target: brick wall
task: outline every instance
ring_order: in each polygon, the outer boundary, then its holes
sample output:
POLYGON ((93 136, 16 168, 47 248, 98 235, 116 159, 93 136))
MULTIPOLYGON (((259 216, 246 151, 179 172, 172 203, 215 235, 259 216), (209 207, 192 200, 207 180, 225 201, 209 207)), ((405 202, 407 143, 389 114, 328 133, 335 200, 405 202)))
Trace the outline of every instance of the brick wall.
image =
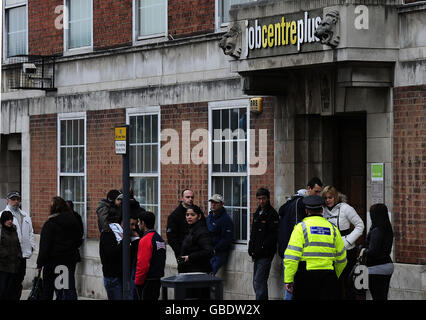
POLYGON ((168 33, 177 38, 192 35, 213 32, 215 27, 215 0, 168 0, 168 33))
POLYGON ((393 223, 395 235, 395 250, 396 262, 405 263, 426 264, 426 244, 424 237, 426 230, 426 170, 426 85, 395 88, 393 92, 394 105, 393 182, 394 193, 393 202, 393 223))
POLYGON ((47 114, 49 115, 30 116, 30 142, 31 148, 30 152, 31 182, 30 186, 31 192, 31 197, 30 210, 33 226, 35 233, 40 233, 41 229, 49 214, 51 198, 57 194, 57 114, 47 114))
POLYGON ((95 49, 102 49, 121 46, 132 45, 132 1, 114 0, 93 0, 93 21, 94 43, 95 49))
MULTIPOLYGON (((263 98, 263 112, 258 115, 251 113, 250 118, 250 128, 255 129, 256 135, 255 155, 259 157, 259 129, 267 129, 267 169, 264 175, 250 175, 250 197, 251 201, 250 206, 250 213, 254 213, 257 209, 256 192, 260 187, 267 188, 270 192, 270 201, 273 206, 274 200, 274 106, 276 102, 275 98, 271 97, 263 98)), ((250 166, 254 168, 258 166, 250 166)), ((278 207, 274 209, 278 211, 278 207)))
MULTIPOLYGON (((29 54, 38 55, 49 55, 63 52, 63 29, 57 29, 55 26, 55 20, 61 15, 55 12, 55 8, 64 4, 64 0, 28 0, 28 38, 29 54)), ((59 21, 63 24, 63 19, 59 21)), ((63 11, 57 11, 61 13, 63 11)))
MULTIPOLYGON (((206 213, 208 206, 208 164, 195 165, 191 160, 189 164, 182 164, 182 121, 190 121, 190 132, 198 128, 208 129, 208 103, 194 103, 192 104, 187 104, 169 105, 161 106, 161 130, 168 129, 173 129, 177 131, 179 135, 179 164, 161 164, 161 229, 164 238, 168 215, 177 207, 180 198, 180 194, 183 189, 189 188, 194 191, 194 203, 199 206, 206 213)), ((190 145, 191 150, 198 142, 194 141, 190 145)), ((169 142, 163 141, 162 146, 169 142)))
POLYGON ((97 224, 97 219, 96 208, 99 201, 106 197, 107 192, 112 189, 121 189, 122 185, 122 155, 115 155, 115 151, 114 136, 115 138, 114 128, 119 126, 125 123, 125 109, 115 109, 111 110, 87 111, 87 147, 86 151, 87 165, 87 237, 98 237, 99 235, 97 224))
MULTIPOLYGON (((62 13, 63 0, 28 0, 28 25, 29 53, 36 55, 62 54, 63 50, 63 28, 56 26, 63 24, 62 13)), ((133 2, 129 0, 93 0, 93 28, 94 50, 132 45, 132 27, 133 21, 132 16, 133 12, 132 8, 133 2)), ((176 38, 206 33, 213 32, 215 24, 215 0, 168 0, 168 32, 176 38)))

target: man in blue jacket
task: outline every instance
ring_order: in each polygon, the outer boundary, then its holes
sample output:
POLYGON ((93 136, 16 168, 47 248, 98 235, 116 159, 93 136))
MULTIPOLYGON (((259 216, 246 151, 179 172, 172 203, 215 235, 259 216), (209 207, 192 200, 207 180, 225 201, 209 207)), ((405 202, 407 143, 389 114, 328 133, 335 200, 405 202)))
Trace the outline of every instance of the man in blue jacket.
POLYGON ((223 198, 220 194, 215 194, 208 200, 211 204, 211 210, 206 220, 207 227, 211 234, 214 246, 214 255, 210 261, 212 265, 212 272, 214 276, 222 265, 226 264, 233 237, 234 227, 233 221, 227 213, 224 204, 223 198))

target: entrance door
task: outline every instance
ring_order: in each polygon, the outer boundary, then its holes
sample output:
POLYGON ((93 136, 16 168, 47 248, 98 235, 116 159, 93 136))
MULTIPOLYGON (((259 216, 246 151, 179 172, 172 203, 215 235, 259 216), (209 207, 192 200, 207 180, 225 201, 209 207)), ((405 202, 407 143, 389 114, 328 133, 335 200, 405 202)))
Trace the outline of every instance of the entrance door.
MULTIPOLYGON (((335 139, 334 158, 334 184, 338 190, 348 197, 348 202, 356 211, 363 220, 366 227, 366 133, 366 114, 357 114, 353 115, 334 116, 334 135, 335 139)), ((361 237, 357 242, 359 244, 363 242, 364 237, 361 237)), ((366 231, 364 228, 364 236, 366 231)))

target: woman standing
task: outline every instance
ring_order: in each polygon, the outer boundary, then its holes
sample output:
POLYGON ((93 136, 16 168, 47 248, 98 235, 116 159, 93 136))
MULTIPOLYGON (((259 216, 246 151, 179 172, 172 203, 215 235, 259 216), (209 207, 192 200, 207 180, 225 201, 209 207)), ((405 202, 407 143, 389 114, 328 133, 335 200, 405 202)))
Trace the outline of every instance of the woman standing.
POLYGON ((21 249, 16 227, 13 223, 13 214, 9 211, 5 211, 1 214, 0 223, 1 223, 0 230, 0 300, 7 300, 15 296, 13 281, 18 273, 20 260, 22 257, 21 249))
POLYGON ((325 200, 326 208, 325 206, 323 216, 331 223, 336 226, 339 230, 343 239, 345 247, 347 251, 347 265, 340 278, 339 279, 342 299, 355 299, 354 293, 351 289, 351 282, 348 277, 349 274, 356 262, 357 256, 357 250, 355 246, 356 240, 362 235, 364 228, 364 223, 353 207, 346 203, 346 197, 338 192, 336 188, 332 186, 327 186, 322 190, 322 195, 325 200), (351 225, 355 228, 351 231, 351 225))
MULTIPOLYGON (((178 258, 178 272, 181 273, 198 272, 211 273, 212 271, 210 260, 212 258, 214 249, 212 240, 209 232, 202 218, 203 214, 202 211, 197 208, 191 206, 186 209, 186 220, 189 226, 189 231, 183 241, 181 249, 181 254, 178 258)), ((190 298, 209 299, 210 297, 210 288, 194 288, 192 289, 186 289, 186 297, 190 298)))
POLYGON ((366 258, 366 264, 368 268, 369 278, 369 287, 373 300, 387 300, 390 280, 394 270, 394 266, 390 255, 393 242, 393 230, 390 222, 386 205, 379 203, 380 204, 375 204, 370 207, 370 214, 372 225, 368 233, 363 254, 366 258))
POLYGON ((43 299, 48 300, 52 300, 54 291, 58 300, 77 300, 77 295, 75 287, 75 278, 74 276, 76 264, 79 258, 79 254, 78 249, 81 244, 83 233, 78 221, 69 208, 65 200, 60 197, 54 197, 51 202, 50 215, 42 228, 40 235, 40 244, 39 253, 37 261, 37 269, 43 268, 43 299), (62 273, 62 280, 60 284, 57 279, 59 273, 62 273))

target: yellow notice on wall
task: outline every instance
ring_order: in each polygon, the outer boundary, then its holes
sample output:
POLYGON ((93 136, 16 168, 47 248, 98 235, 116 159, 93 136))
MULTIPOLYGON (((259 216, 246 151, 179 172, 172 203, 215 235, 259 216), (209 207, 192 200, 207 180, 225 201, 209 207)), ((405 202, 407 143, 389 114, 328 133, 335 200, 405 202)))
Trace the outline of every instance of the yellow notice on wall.
POLYGON ((126 141, 127 132, 126 127, 119 127, 115 128, 115 141, 126 141))

